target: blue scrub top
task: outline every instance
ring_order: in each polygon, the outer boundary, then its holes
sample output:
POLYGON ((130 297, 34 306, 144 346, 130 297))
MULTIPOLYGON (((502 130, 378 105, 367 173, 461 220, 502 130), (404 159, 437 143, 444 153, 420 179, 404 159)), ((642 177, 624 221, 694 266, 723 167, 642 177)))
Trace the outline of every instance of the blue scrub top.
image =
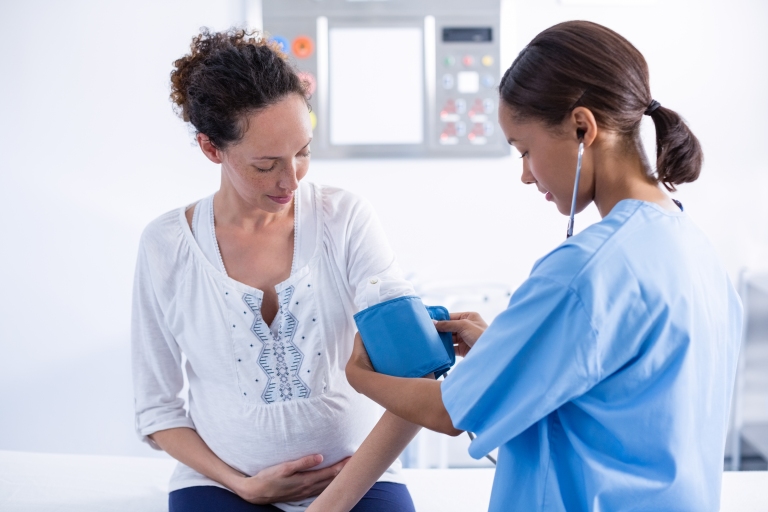
POLYGON ((499 446, 498 462, 489 510, 496 512, 523 511, 718 510, 726 433, 742 328, 741 302, 708 240, 684 213, 668 211, 652 203, 624 199, 603 220, 571 238, 535 264, 530 276, 511 298, 508 308, 492 322, 467 356, 442 383, 442 398, 455 427, 478 434, 469 451, 477 459, 499 446))

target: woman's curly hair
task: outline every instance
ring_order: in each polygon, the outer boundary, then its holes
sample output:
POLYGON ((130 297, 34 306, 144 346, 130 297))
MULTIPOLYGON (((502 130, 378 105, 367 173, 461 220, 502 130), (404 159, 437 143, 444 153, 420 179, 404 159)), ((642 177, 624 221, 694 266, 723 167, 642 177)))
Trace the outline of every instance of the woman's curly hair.
POLYGON ((212 32, 203 27, 198 35, 193 38, 190 53, 174 62, 174 69, 171 73, 171 98, 176 112, 183 120, 191 123, 197 132, 205 134, 216 148, 223 149, 241 139, 247 127, 245 116, 273 104, 289 94, 294 93, 306 98, 308 88, 277 44, 267 40, 257 32, 234 28, 224 32, 212 32))

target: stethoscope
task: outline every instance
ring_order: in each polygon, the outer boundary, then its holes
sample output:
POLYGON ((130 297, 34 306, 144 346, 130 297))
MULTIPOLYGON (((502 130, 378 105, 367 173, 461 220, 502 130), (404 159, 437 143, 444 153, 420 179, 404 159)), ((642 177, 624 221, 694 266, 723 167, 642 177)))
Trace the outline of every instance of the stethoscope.
POLYGON ((570 212, 570 216, 568 225, 566 238, 570 238, 573 234, 574 221, 577 196, 582 164, 582 160, 584 149, 584 144, 583 140, 584 132, 581 130, 577 130, 577 135, 579 138, 579 143, 577 165, 574 185, 573 190, 572 202, 570 212))
MULTIPOLYGON (((566 239, 570 238, 573 234, 574 221, 577 195, 580 178, 584 148, 584 144, 583 140, 584 132, 581 130, 577 130, 577 135, 580 141, 578 151, 577 165, 571 207, 566 239)), ((672 200, 682 212, 684 208, 681 202, 673 198, 672 200)))
MULTIPOLYGON (((584 144, 583 140, 584 132, 581 130, 577 130, 577 135, 579 138, 579 143, 576 173, 573 191, 572 201, 566 239, 571 237, 573 234, 574 221, 577 196, 582 164, 582 159, 584 151, 584 144)), ((495 465, 497 462, 495 458, 489 454, 484 456, 495 465)), ((476 436, 472 432, 466 431, 471 440, 474 440, 476 436)))

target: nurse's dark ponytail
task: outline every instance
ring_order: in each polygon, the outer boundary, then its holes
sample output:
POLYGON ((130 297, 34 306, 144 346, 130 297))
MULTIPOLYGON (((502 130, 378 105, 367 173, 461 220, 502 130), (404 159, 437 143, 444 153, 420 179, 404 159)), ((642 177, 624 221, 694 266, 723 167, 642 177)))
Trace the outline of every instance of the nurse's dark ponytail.
POLYGON ((644 114, 651 115, 656 128, 657 159, 656 164, 656 179, 671 191, 676 185, 695 181, 699 176, 703 160, 703 155, 699 142, 679 115, 673 111, 657 104, 651 96, 647 63, 640 52, 627 40, 608 28, 587 21, 571 21, 556 25, 538 34, 521 52, 502 78, 500 85, 501 98, 519 121, 538 120, 553 128, 560 126, 574 108, 581 106, 588 108, 593 114, 600 127, 617 132, 633 143, 639 140, 640 123, 644 114))
POLYGON ((662 106, 649 114, 653 120, 656 130, 657 159, 656 168, 657 178, 669 191, 674 191, 676 185, 695 181, 699 176, 703 160, 703 154, 698 140, 680 116, 675 112, 662 106))

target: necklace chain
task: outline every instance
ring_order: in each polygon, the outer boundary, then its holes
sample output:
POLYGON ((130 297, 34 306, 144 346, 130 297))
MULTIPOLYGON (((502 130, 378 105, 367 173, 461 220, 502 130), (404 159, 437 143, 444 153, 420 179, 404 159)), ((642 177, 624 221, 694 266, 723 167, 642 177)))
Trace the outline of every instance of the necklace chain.
MULTIPOLYGON (((299 215, 298 196, 298 190, 294 197, 293 242, 293 248, 292 263, 290 273, 291 277, 295 272, 297 262, 298 242, 298 219, 299 215)), ((210 210, 210 221, 211 231, 216 252, 221 268, 226 276, 229 277, 225 266, 223 260, 217 238, 215 232, 215 224, 213 202, 212 198, 210 210)))
POLYGON ((298 199, 299 191, 298 188, 296 192, 293 199, 294 203, 294 238, 294 245, 293 252, 291 269, 290 274, 293 275, 295 271, 297 262, 298 244, 298 231, 299 203, 298 199))

